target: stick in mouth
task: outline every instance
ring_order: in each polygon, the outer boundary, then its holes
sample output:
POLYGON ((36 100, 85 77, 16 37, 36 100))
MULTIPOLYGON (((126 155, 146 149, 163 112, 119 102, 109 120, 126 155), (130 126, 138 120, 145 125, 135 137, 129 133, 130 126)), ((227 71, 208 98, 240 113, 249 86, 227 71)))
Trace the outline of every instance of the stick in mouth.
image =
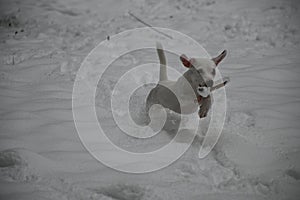
POLYGON ((211 86, 210 92, 213 92, 215 90, 225 86, 230 80, 229 77, 225 77, 223 80, 223 82, 213 86, 212 88, 211 86))
MULTIPOLYGON (((197 101, 199 104, 203 97, 204 98, 205 98, 209 96, 213 91, 225 86, 230 80, 229 77, 225 77, 223 80, 223 82, 215 85, 211 87, 200 87, 200 85, 197 89, 197 93, 200 95, 198 96, 196 101, 197 101)), ((219 82, 218 80, 217 82, 219 82)))

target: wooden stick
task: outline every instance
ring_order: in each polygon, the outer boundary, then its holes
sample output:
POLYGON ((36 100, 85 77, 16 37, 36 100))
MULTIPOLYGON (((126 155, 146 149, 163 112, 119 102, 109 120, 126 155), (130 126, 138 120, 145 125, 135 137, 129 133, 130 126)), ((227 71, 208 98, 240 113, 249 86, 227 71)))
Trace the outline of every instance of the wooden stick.
POLYGON ((225 81, 223 82, 218 84, 212 87, 211 88, 210 92, 214 91, 215 90, 225 86, 227 83, 227 81, 225 81))
MULTIPOLYGON (((223 82, 218 84, 211 87, 210 92, 214 92, 213 91, 225 86, 229 81, 229 78, 227 77, 223 79, 225 79, 223 82)), ((200 95, 196 97, 198 98, 194 100, 195 103, 199 103, 200 104, 202 99, 204 98, 200 95)))
POLYGON ((151 25, 142 20, 130 12, 127 13, 138 21, 147 26, 156 32, 161 34, 164 35, 164 36, 170 38, 168 39, 173 39, 173 37, 165 33, 158 30, 151 25))
POLYGON ((212 92, 213 91, 220 88, 225 86, 230 80, 229 77, 226 77, 222 80, 225 80, 223 82, 213 86, 210 91, 212 92))

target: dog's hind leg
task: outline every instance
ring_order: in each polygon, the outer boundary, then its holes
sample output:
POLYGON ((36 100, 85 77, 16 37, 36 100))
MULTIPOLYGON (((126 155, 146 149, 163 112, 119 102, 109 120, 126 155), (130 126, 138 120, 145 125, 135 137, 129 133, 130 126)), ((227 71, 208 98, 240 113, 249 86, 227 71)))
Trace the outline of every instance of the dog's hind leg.
POLYGON ((163 81, 168 80, 167 75, 166 63, 166 59, 163 48, 161 43, 157 42, 156 45, 158 55, 160 63, 160 70, 159 81, 163 81))

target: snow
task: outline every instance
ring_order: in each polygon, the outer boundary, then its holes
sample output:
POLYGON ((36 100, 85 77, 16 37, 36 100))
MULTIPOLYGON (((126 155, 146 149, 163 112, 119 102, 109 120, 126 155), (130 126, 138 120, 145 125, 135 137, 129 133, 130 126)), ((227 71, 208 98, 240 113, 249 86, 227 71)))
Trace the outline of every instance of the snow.
MULTIPOLYGON (((13 0, 0 2, 0 102, 0 199, 117 199, 121 200, 158 199, 298 199, 300 182, 299 91, 299 6, 297 1, 269 0, 257 0, 253 1, 241 0, 177 0, 173 1, 133 0, 119 1, 115 0, 91 1, 68 0, 56 1, 24 1, 13 0), (227 104, 226 119, 221 137, 212 152, 202 160, 197 157, 204 136, 199 134, 185 154, 170 166, 155 172, 143 174, 132 174, 119 172, 105 166, 92 157, 80 141, 74 124, 72 112, 72 93, 75 77, 81 63, 87 54, 100 42, 115 34, 129 29, 144 26, 128 15, 128 10, 155 26, 173 29, 187 34, 204 46, 211 55, 218 55, 223 49, 227 49, 229 54, 219 68, 223 77, 230 76, 231 82, 226 86, 227 104)), ((107 116, 102 124, 113 142, 122 148, 135 152, 145 152, 162 147, 172 139, 172 134, 163 131, 150 139, 140 140, 123 134, 107 116)), ((157 62, 158 58, 153 50, 124 55, 107 73, 108 78, 98 84, 108 93, 116 83, 117 76, 125 72, 128 66, 151 62, 157 62)), ((98 113, 109 113, 103 102, 107 102, 109 98, 97 94, 96 105, 98 113)), ((132 101, 138 103, 151 87, 137 89, 132 101)), ((183 71, 173 54, 167 54, 169 65, 177 65, 179 70, 183 71)), ((139 83, 154 77, 150 74, 147 78, 139 77, 134 82, 139 83)), ((178 138, 177 143, 184 143, 187 138, 178 138)))

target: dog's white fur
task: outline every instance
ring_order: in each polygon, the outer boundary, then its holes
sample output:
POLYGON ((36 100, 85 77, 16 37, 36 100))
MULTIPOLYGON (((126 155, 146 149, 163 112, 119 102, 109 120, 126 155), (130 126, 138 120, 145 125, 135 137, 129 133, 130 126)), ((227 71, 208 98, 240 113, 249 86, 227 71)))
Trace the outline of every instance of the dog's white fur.
MULTIPOLYGON (((205 58, 194 58, 188 59, 184 54, 180 58, 184 66, 189 69, 180 77, 175 81, 168 80, 167 73, 166 64, 166 60, 162 45, 158 42, 156 46, 160 62, 160 70, 159 81, 155 88, 152 89, 149 94, 146 101, 146 109, 148 113, 150 108, 154 104, 159 104, 166 108, 168 108, 173 111, 180 114, 187 114, 196 112, 200 105, 199 115, 201 119, 206 116, 211 106, 212 101, 211 94, 203 95, 199 104, 195 102, 195 97, 202 93, 198 90, 204 87, 211 88, 213 85, 213 80, 215 76, 215 69, 218 64, 226 55, 226 51, 223 51, 220 55, 215 58, 211 59, 205 58), (180 98, 180 104, 179 102, 177 98, 180 98)), ((227 84, 224 81, 223 85, 227 84)))

